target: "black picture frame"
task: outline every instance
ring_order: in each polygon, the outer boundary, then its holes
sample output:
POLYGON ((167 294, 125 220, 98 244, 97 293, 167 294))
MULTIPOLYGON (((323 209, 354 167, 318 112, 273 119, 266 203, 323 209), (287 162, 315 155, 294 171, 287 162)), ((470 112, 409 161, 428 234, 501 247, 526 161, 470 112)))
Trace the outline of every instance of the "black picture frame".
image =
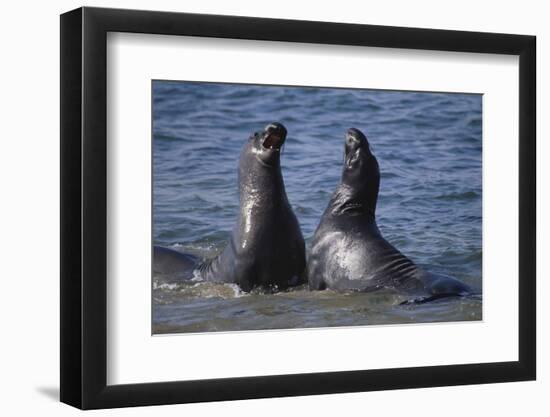
POLYGON ((61 15, 61 307, 61 379, 61 401, 79 408, 88 409, 275 397, 532 380, 536 378, 536 132, 536 38, 532 36, 288 20, 96 8, 84 7, 61 15), (120 385, 107 385, 106 298, 107 181, 106 42, 108 32, 121 32, 327 44, 518 55, 519 59, 519 293, 519 361, 506 362, 316 373, 120 385))

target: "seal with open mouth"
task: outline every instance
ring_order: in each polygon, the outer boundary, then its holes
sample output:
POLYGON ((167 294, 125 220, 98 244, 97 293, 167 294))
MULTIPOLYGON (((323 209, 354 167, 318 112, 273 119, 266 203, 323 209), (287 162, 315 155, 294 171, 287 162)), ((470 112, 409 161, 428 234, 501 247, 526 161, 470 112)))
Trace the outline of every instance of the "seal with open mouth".
POLYGON ((362 132, 353 128, 348 130, 345 136, 345 157, 341 181, 333 195, 322 217, 313 239, 308 260, 308 278, 310 288, 319 290, 327 288, 342 290, 370 291, 382 288, 391 288, 401 290, 407 293, 420 295, 419 301, 425 301, 448 296, 470 294, 471 290, 467 285, 454 278, 425 271, 421 269, 384 239, 377 226, 375 216, 380 180, 379 165, 369 146, 368 140, 362 132))
MULTIPOLYGON (((252 135, 242 149, 240 157, 238 174, 240 210, 238 219, 229 242, 220 255, 201 264, 197 263, 192 269, 205 281, 235 283, 244 291, 249 291, 255 287, 265 287, 283 289, 306 282, 305 271, 305 244, 297 219, 287 199, 280 163, 281 149, 288 133, 282 124, 274 122, 267 125, 263 131, 252 135)), ((170 270, 182 272, 171 276, 179 276, 178 280, 192 278, 193 274, 189 274, 190 256, 169 249, 156 247, 154 251, 153 270, 157 273, 170 270)))

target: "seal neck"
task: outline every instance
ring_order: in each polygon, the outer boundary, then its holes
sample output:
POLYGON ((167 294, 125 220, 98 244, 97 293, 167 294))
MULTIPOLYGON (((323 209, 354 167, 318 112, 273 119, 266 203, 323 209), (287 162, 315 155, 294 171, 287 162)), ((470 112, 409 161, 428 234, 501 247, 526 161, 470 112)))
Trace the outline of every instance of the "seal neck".
POLYGON ((266 208, 279 206, 282 204, 288 204, 281 168, 279 164, 272 166, 268 166, 255 159, 249 160, 245 163, 241 163, 239 171, 239 198, 241 207, 248 206, 247 212, 252 208, 266 209, 266 208))
POLYGON ((343 215, 361 216, 374 221, 380 182, 380 175, 379 166, 377 160, 368 147, 362 147, 355 151, 350 151, 346 150, 345 160, 340 183, 332 197, 329 207, 332 214, 336 216, 343 215))
POLYGON ((334 216, 360 216, 369 221, 375 221, 375 213, 378 190, 374 195, 370 195, 367 193, 359 193, 352 187, 342 182, 337 188, 330 201, 327 211, 334 216))

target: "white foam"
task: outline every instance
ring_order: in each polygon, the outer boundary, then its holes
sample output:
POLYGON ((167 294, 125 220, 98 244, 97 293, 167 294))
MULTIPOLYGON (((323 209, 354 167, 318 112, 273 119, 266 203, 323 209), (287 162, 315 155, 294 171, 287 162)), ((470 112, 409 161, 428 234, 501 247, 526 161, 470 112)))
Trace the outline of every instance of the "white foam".
POLYGON ((202 282, 203 280, 202 276, 200 275, 200 271, 197 269, 196 268, 193 272, 193 278, 189 281, 196 282, 202 282))
POLYGON ((157 282, 153 282, 153 288, 154 290, 158 289, 167 290, 174 290, 178 288, 178 284, 172 283, 173 284, 167 283, 162 283, 158 284, 157 282))

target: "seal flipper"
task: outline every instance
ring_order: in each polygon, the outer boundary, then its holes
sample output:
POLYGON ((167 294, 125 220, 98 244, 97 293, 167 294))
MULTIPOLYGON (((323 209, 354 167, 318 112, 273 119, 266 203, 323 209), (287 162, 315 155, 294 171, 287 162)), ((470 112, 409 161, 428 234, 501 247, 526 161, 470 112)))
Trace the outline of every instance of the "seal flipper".
POLYGON ((463 297, 462 295, 454 294, 434 294, 436 295, 422 296, 417 298, 406 300, 398 304, 401 305, 406 305, 423 304, 434 301, 452 297, 463 297))
POLYGON ((472 289, 468 285, 457 279, 446 275, 427 272, 425 274, 424 281, 425 287, 432 296, 438 296, 439 298, 447 296, 465 296, 473 293, 472 289))
POLYGON ((430 295, 423 296, 405 301, 399 304, 401 305, 422 304, 446 298, 455 297, 464 297, 474 295, 474 292, 468 285, 457 279, 449 276, 427 272, 424 272, 424 277, 423 277, 425 288, 430 295))
POLYGON ((194 271, 199 265, 200 260, 195 256, 164 247, 158 246, 154 246, 153 259, 153 270, 154 274, 162 276, 162 278, 168 282, 178 282, 190 280, 194 277, 194 271))

